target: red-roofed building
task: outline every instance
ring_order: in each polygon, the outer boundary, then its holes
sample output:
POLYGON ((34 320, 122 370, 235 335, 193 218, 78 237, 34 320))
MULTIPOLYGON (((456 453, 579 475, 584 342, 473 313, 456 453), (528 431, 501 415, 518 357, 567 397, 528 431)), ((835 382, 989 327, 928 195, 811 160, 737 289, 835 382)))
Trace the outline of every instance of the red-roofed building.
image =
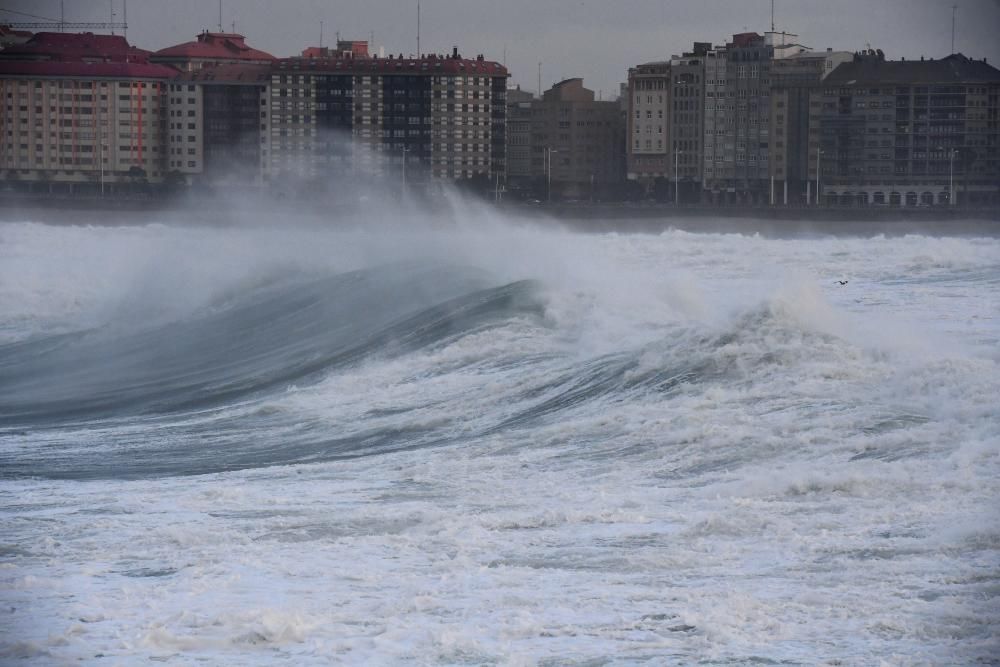
POLYGON ((0 51, 0 176, 0 180, 15 182, 26 189, 103 190, 161 181, 164 175, 164 123, 167 81, 178 75, 174 69, 148 62, 148 52, 129 45, 124 37, 86 33, 37 33, 26 42, 0 51))
POLYGON ((0 52, 0 61, 89 62, 147 62, 150 52, 130 45, 123 36, 86 33, 39 32, 26 41, 6 48, 0 52))
POLYGON ((268 64, 276 60, 273 55, 250 47, 245 42, 245 36, 233 33, 214 33, 206 31, 197 36, 197 40, 161 49, 150 56, 150 62, 168 65, 182 71, 191 71, 222 64, 268 64))

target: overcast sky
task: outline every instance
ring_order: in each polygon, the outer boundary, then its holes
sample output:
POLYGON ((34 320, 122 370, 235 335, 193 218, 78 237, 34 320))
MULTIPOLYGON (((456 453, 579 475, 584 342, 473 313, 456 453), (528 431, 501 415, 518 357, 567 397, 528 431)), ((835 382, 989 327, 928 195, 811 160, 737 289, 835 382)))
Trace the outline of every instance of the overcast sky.
MULTIPOLYGON (((421 49, 425 52, 449 52, 454 44, 468 57, 482 52, 490 59, 507 62, 514 83, 531 90, 537 89, 537 64, 541 60, 543 88, 567 77, 582 76, 587 86, 603 92, 605 100, 617 94, 618 83, 626 79, 629 66, 663 58, 690 48, 693 41, 723 43, 735 32, 768 30, 771 0, 445 0, 421 0, 421 49)), ((799 34, 800 42, 817 49, 857 50, 865 47, 882 48, 890 59, 940 57, 950 53, 952 4, 959 4, 955 50, 1000 66, 1000 0, 775 0, 777 29, 799 34)), ((246 35, 250 45, 278 56, 290 56, 319 43, 321 20, 327 46, 339 35, 344 39, 370 39, 392 53, 416 53, 416 0, 367 0, 354 2, 325 0, 222 0, 224 27, 246 35)), ((153 50, 191 40, 203 29, 218 29, 218 0, 128 0, 129 42, 153 50)), ((64 0, 66 21, 108 21, 112 3, 120 21, 123 0, 64 0)), ((60 0, 0 0, 0 8, 54 18, 60 17, 60 0)), ((32 20, 1 10, 0 20, 32 20)))

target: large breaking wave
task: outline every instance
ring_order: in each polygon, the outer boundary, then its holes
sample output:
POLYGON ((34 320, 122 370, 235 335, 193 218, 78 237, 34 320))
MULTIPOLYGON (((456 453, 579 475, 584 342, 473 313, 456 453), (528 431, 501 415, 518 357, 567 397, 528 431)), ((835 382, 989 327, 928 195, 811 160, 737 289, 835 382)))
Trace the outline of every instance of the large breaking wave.
MULTIPOLYGON (((713 328, 678 317, 610 345, 581 349, 580 323, 559 319, 557 299, 573 298, 530 280, 499 284, 477 269, 408 261, 326 276, 288 274, 234 286, 191 313, 151 325, 123 316, 96 328, 18 341, 0 348, 0 434, 21 443, 0 453, 4 475, 84 479, 199 474, 373 455, 425 447, 502 438, 509 448, 544 442, 547 431, 567 422, 584 424, 573 433, 577 456, 604 455, 607 446, 633 452, 663 445, 663 434, 648 437, 599 424, 604 417, 640 404, 679 415, 689 407, 675 398, 707 395, 713 385, 746 394, 740 400, 760 406, 761 414, 793 410, 858 412, 854 399, 773 395, 784 379, 823 365, 834 367, 857 350, 817 324, 808 306, 779 297, 746 307, 713 328), (344 386, 343 377, 353 377, 356 386, 344 386)), ((687 451, 691 433, 677 440, 683 455, 673 474, 719 469, 767 451, 687 451)), ((862 416, 857 429, 884 428, 925 418, 892 411, 862 416)))
POLYGON ((996 655, 998 420, 998 243, 989 239, 769 239, 735 235, 587 236, 516 229, 454 234, 139 227, 116 229, 23 225, 0 229, 0 472, 4 525, 0 569, 8 623, 0 624, 0 657, 70 662, 97 658, 253 664, 296 662, 498 664, 520 661, 871 664, 917 654, 933 664, 986 664, 996 655))
POLYGON ((0 426, 38 425, 140 414, 155 414, 211 407, 316 378, 321 374, 375 355, 397 354, 436 343, 532 307, 528 282, 484 289, 470 277, 427 267, 395 267, 358 271, 324 279, 259 286, 180 321, 147 329, 120 322, 98 329, 31 340, 0 346, 0 426))

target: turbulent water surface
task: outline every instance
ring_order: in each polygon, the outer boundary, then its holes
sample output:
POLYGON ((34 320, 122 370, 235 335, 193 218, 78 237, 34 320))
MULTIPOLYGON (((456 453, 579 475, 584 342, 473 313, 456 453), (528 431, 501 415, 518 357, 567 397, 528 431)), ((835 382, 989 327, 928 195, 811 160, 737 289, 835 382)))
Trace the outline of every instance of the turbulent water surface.
POLYGON ((0 661, 48 664, 522 664, 996 664, 1000 651, 1000 243, 996 238, 767 238, 733 234, 587 235, 484 223, 443 230, 330 231, 312 228, 58 227, 25 222, 0 226, 0 661))

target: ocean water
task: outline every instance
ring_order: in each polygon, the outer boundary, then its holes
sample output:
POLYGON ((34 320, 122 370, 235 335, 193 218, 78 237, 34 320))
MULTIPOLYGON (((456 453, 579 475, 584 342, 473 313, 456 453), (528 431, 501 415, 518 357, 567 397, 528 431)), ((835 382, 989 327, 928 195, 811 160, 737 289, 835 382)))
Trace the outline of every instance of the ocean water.
POLYGON ((454 225, 336 230, 278 224, 247 229, 152 224, 120 227, 4 224, 0 229, 0 658, 3 664, 419 664, 472 665, 789 664, 818 665, 999 664, 1000 646, 1000 239, 916 236, 766 238, 748 234, 588 234, 519 225, 472 213, 454 225))

